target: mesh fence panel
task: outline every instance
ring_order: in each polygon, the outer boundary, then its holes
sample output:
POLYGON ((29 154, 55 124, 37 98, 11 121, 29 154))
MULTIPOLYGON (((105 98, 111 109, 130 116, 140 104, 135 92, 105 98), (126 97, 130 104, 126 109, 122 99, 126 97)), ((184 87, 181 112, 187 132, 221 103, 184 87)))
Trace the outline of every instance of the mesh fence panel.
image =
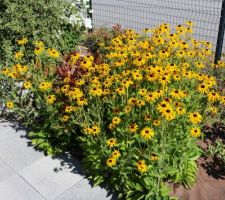
POLYGON ((92 0, 92 9, 94 10, 93 17, 93 27, 111 27, 116 24, 120 24, 125 28, 133 28, 139 31, 145 28, 152 28, 163 23, 170 23, 172 27, 183 23, 187 20, 194 22, 194 38, 201 40, 205 40, 213 43, 213 49, 215 50, 219 26, 221 9, 222 5, 222 0, 92 0))

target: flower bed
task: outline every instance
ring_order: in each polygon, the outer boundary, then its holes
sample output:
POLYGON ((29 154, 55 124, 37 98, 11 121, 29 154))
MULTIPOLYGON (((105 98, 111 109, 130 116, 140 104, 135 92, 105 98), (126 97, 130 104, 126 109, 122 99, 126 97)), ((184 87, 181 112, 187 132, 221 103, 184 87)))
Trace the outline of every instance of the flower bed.
POLYGON ((139 34, 132 30, 125 30, 116 34, 107 45, 102 45, 101 55, 97 57, 90 55, 83 56, 76 52, 61 58, 58 51, 54 49, 45 50, 43 42, 36 42, 34 49, 34 60, 28 61, 27 66, 18 62, 13 66, 2 69, 1 79, 12 91, 5 96, 5 105, 27 126, 33 130, 29 134, 33 144, 51 154, 63 151, 72 145, 77 144, 82 147, 84 157, 83 161, 86 172, 95 184, 105 183, 111 189, 117 192, 122 199, 169 199, 169 183, 179 183, 189 188, 196 180, 197 165, 195 161, 202 153, 196 143, 196 139, 203 136, 201 129, 206 121, 212 117, 218 116, 225 104, 225 97, 223 93, 218 91, 217 79, 212 75, 215 67, 220 73, 224 73, 224 63, 220 61, 217 65, 209 64, 209 59, 211 44, 207 42, 194 40, 192 36, 192 23, 188 21, 185 25, 177 25, 175 32, 171 33, 169 24, 164 24, 154 29, 145 29, 143 34, 139 34), (37 52, 37 47, 43 51, 37 52))

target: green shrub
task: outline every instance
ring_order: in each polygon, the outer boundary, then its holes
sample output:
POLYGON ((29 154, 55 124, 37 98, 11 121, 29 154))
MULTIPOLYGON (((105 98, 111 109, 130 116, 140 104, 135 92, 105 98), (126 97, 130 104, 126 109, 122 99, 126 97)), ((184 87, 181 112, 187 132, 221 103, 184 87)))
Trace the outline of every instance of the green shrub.
POLYGON ((213 158, 221 159, 225 164, 225 146, 222 141, 223 140, 217 139, 214 144, 211 144, 208 146, 207 153, 213 158))
POLYGON ((0 44, 1 48, 0 52, 1 62, 13 57, 12 52, 15 45, 18 39, 26 38, 31 39, 37 39, 42 41, 49 46, 53 46, 58 49, 66 51, 74 49, 76 44, 80 41, 81 35, 85 29, 83 24, 83 20, 80 14, 81 9, 85 6, 82 2, 79 8, 76 4, 79 1, 75 0, 70 1, 62 0, 16 0, 0 0, 0 44))
POLYGON ((116 25, 113 29, 109 28, 103 28, 103 27, 95 29, 87 34, 85 39, 83 43, 84 45, 85 46, 90 50, 92 54, 96 55, 97 54, 104 54, 104 46, 107 46, 112 38, 121 33, 122 31, 119 25, 116 25))

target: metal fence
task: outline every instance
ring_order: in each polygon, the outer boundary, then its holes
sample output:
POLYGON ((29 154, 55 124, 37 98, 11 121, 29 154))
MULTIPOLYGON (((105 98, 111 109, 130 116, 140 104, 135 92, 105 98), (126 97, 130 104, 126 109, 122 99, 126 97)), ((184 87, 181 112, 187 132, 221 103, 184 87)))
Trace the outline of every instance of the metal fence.
MULTIPOLYGON (((91 1, 93 12, 92 16, 93 24, 93 28, 100 27, 112 27, 112 25, 119 24, 126 28, 133 28, 139 31, 145 28, 151 28, 156 26, 162 23, 170 23, 172 27, 175 27, 176 25, 184 23, 184 21, 189 20, 194 22, 194 36, 196 39, 210 41, 213 45, 213 49, 216 53, 216 59, 218 60, 220 57, 222 48, 224 25, 225 21, 221 20, 221 16, 222 4, 225 6, 224 0, 93 0, 91 1), (220 28, 220 33, 218 34, 219 26, 220 28)), ((222 14, 225 15, 225 11, 222 14)))

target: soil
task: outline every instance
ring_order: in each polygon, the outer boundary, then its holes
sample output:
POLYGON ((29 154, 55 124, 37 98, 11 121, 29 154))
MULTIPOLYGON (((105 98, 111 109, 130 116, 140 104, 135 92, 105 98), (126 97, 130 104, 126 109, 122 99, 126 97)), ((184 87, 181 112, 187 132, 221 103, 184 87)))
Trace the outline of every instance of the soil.
MULTIPOLYGON (((225 200, 225 163, 218 158, 202 157, 197 160, 198 166, 197 181, 192 188, 188 189, 185 188, 181 185, 174 185, 173 191, 170 196, 176 196, 180 200, 225 200)), ((217 139, 221 139, 225 144, 225 126, 222 124, 217 124, 213 127, 208 127, 205 132, 206 136, 205 141, 198 141, 199 146, 203 149, 207 149, 208 145, 213 143, 217 139)))

